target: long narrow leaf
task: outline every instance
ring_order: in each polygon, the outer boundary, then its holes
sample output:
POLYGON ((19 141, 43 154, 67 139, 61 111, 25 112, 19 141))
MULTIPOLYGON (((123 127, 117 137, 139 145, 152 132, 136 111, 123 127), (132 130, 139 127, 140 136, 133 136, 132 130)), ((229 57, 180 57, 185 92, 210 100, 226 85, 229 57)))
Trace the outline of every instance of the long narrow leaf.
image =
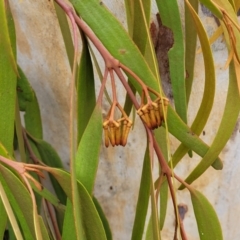
POLYGON ((176 111, 183 121, 187 124, 187 105, 186 99, 185 76, 185 63, 184 46, 182 28, 181 23, 180 12, 179 14, 178 4, 176 0, 168 1, 164 1, 157 0, 158 9, 163 25, 171 29, 173 33, 174 43, 172 48, 168 51, 170 73, 174 102, 176 111))
MULTIPOLYGON (((192 85, 194 74, 194 67, 196 51, 197 36, 197 32, 194 24, 192 24, 192 17, 190 12, 185 1, 185 63, 186 75, 185 79, 186 93, 186 98, 187 104, 188 104, 192 87, 192 85)), ((198 0, 189 0, 189 2, 195 11, 198 12, 198 0)))
MULTIPOLYGON (((211 51, 210 45, 208 39, 208 37, 200 20, 196 13, 190 4, 186 1, 186 6, 188 7, 195 25, 201 45, 203 54, 205 70, 205 83, 204 92, 201 104, 196 116, 191 127, 192 131, 199 136, 203 129, 207 121, 211 111, 213 104, 215 93, 215 68, 211 51)), ((173 165, 175 166, 180 159, 175 157, 182 151, 181 155, 187 153, 188 149, 182 143, 176 151, 177 153, 173 158, 173 165)))
POLYGON ((8 198, 21 226, 22 231, 23 229, 23 234, 25 239, 33 239, 35 238, 35 234, 33 222, 33 210, 32 203, 29 192, 27 190, 20 180, 8 169, 0 164, 0 172, 1 170, 0 181, 4 188, 8 198))
MULTIPOLYGON (((229 84, 227 98, 222 119, 217 133, 213 142, 210 148, 204 157, 194 170, 190 174, 185 181, 188 183, 191 183, 204 173, 207 169, 213 162, 217 155, 218 156, 229 139, 234 129, 239 114, 240 108, 240 101, 237 83, 236 77, 236 73, 234 67, 234 63, 232 62, 229 69, 229 84)), ((179 188, 181 189, 184 187, 182 186, 179 188)))
MULTIPOLYGON (((74 222, 73 209, 71 201, 68 198, 67 200, 67 205, 65 213, 63 225, 62 240, 67 240, 71 239, 73 240, 77 239, 75 228, 74 222)), ((78 226, 81 227, 82 229, 82 226, 78 226)), ((84 238, 83 240, 85 240, 84 238)))
MULTIPOLYGON (((170 119, 166 122, 168 123, 168 127, 175 131, 175 137, 179 140, 187 147, 197 153, 199 156, 204 157, 207 152, 210 148, 200 139, 198 137, 189 127, 185 125, 179 117, 172 117, 173 114, 174 116, 174 112, 170 107, 168 110, 168 119, 170 119)), ((220 169, 222 168, 222 164, 221 160, 217 157, 214 159, 212 159, 212 162, 217 161, 218 165, 219 170, 220 169)))
POLYGON ((13 148, 14 125, 15 113, 16 82, 17 76, 16 77, 17 68, 15 60, 16 39, 14 37, 14 24, 12 20, 7 18, 11 15, 9 6, 7 1, 0 1, 0 18, 1 26, 0 49, 1 52, 0 57, 0 112, 0 140, 6 148, 10 154, 12 154, 13 148))
POLYGON ((3 239, 4 237, 5 232, 8 218, 7 219, 7 214, 4 206, 2 201, 0 201, 0 214, 1 218, 0 225, 0 239, 3 239))
POLYGON ((17 239, 18 240, 23 240, 23 238, 20 230, 16 219, 10 204, 7 196, 1 183, 0 184, 0 197, 3 203, 9 219, 14 231, 15 235, 17 239))
POLYGON ((38 216, 41 230, 42 235, 44 240, 50 240, 49 235, 43 220, 41 216, 38 216))
POLYGON ((144 159, 142 172, 139 192, 135 216, 131 239, 133 240, 138 239, 142 239, 143 236, 146 219, 147 212, 148 208, 150 195, 151 173, 150 158, 149 160, 148 147, 146 150, 144 159))
POLYGON ((18 66, 18 71, 19 75, 17 79, 17 93, 19 105, 19 107, 21 111, 25 111, 26 110, 26 106, 28 102, 30 102, 34 100, 34 92, 26 76, 22 70, 20 66, 18 66))
POLYGON ((91 195, 93 190, 99 158, 100 145, 102 140, 102 115, 101 110, 99 105, 96 105, 88 124, 84 132, 79 145, 76 156, 76 174, 77 178, 85 187, 91 195), (94 132, 94 137, 92 136, 94 132))
POLYGON ((77 127, 78 131, 77 142, 78 144, 80 140, 87 125, 93 111, 96 103, 95 90, 94 79, 93 68, 90 53, 88 47, 87 39, 86 38, 83 33, 81 34, 82 38, 82 44, 83 44, 80 62, 79 68, 79 72, 77 82, 77 127))
MULTIPOLYGON (((160 215, 159 219, 160 223, 160 231, 163 228, 166 216, 168 200, 168 183, 164 177, 162 180, 162 182, 160 188, 160 205, 159 203, 160 209, 159 207, 160 215)), ((161 150, 163 154, 165 160, 168 161, 169 156, 168 155, 168 146, 167 133, 165 129, 161 127, 156 130, 155 131, 155 136, 161 150)), ((161 169, 159 169, 160 173, 161 175, 161 169)))
POLYGON ((73 42, 71 36, 71 34, 67 19, 65 12, 62 9, 54 0, 54 5, 59 24, 62 34, 65 45, 68 58, 71 69, 73 68, 74 51, 73 42))
POLYGON ((223 239, 221 227, 217 216, 212 206, 208 201, 203 194, 196 190, 190 190, 190 191, 192 203, 198 227, 199 235, 200 239, 203 240, 208 240, 212 239, 221 240, 223 239))
POLYGON ((102 224, 103 224, 107 239, 108 240, 112 240, 112 235, 108 220, 107 219, 100 204, 96 198, 94 197, 93 196, 93 201, 98 212, 100 219, 101 217, 102 224))
POLYGON ((42 123, 41 120, 40 111, 38 101, 34 92, 34 97, 32 101, 28 103, 27 103, 26 107, 25 116, 24 114, 25 126, 26 130, 34 137, 40 139, 44 138, 43 137, 42 123))

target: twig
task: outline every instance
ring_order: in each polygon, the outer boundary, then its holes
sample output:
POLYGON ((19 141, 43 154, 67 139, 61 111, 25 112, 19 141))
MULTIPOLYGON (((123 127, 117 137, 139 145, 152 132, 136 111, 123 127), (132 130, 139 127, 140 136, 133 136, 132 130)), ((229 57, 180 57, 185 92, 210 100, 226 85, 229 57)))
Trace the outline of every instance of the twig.
MULTIPOLYGON (((106 67, 102 85, 98 99, 97 104, 102 100, 103 90, 104 89, 108 71, 110 71, 111 77, 112 80, 112 70, 114 70, 127 92, 137 111, 140 107, 137 101, 134 94, 131 89, 126 80, 121 70, 122 69, 133 77, 141 86, 143 90, 147 100, 147 104, 153 104, 148 91, 148 88, 143 82, 132 70, 128 68, 113 57, 96 36, 89 26, 80 18, 76 14, 73 9, 73 8, 68 5, 62 0, 55 0, 62 8, 68 16, 72 16, 77 24, 92 42, 102 56, 105 62, 106 67)), ((171 180, 172 177, 175 176, 165 160, 152 131, 148 128, 144 122, 143 123, 146 129, 148 135, 152 142, 154 149, 156 153, 161 167, 162 173, 166 175, 172 197, 176 218, 177 220, 178 216, 176 206, 176 202, 174 193, 174 189, 171 180)), ((181 234, 183 239, 186 240, 185 234, 181 234)), ((112 115, 114 109, 111 109, 110 118, 112 115)), ((113 95, 115 94, 113 90, 113 95)))

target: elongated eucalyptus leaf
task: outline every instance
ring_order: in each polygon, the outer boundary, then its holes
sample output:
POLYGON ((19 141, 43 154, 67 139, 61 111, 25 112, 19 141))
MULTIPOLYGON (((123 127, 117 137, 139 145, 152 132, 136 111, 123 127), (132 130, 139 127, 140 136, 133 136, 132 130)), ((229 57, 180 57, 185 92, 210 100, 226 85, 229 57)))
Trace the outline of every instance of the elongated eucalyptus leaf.
POLYGON ((149 25, 150 18, 151 2, 150 0, 144 0, 146 1, 139 0, 141 1, 134 1, 132 2, 133 8, 133 14, 132 27, 133 31, 132 36, 133 41, 135 42, 141 52, 144 53, 145 51, 147 41, 148 37, 149 25))
POLYGON ((77 82, 77 128, 78 130, 77 143, 79 143, 81 138, 90 118, 93 111, 96 103, 95 90, 94 78, 93 69, 90 53, 88 47, 87 39, 86 38, 83 33, 81 34, 82 40, 82 50, 79 68, 79 70, 77 82))
MULTIPOLYGON (((76 10, 92 29, 96 35, 104 44, 110 53, 121 62, 126 65, 134 72, 143 80, 145 84, 159 92, 159 86, 157 81, 136 46, 135 46, 122 26, 111 14, 104 6, 102 2, 98 2, 94 0, 84 0, 80 1, 73 0, 69 1, 72 3, 76 10), (92 16, 92 11, 94 11, 94 19, 92 16)), ((206 152, 208 150, 208 146, 201 141, 197 136, 193 136, 189 128, 184 124, 170 106, 167 117, 168 128, 170 132, 187 146, 198 154, 203 156, 206 152), (201 150, 206 149, 203 151, 201 150)), ((134 80, 133 85, 141 94, 141 90, 138 84, 134 80)))
POLYGON ((42 230, 41 232, 41 227, 39 219, 39 214, 38 216, 37 208, 36 204, 33 204, 33 212, 34 228, 36 236, 36 240, 44 240, 43 237, 42 230))
POLYGON ((20 230, 16 219, 10 204, 7 196, 1 183, 0 184, 0 196, 6 211, 10 222, 13 228, 15 235, 17 239, 18 240, 23 240, 23 238, 20 230))
MULTIPOLYGON (((81 213, 81 218, 82 226, 77 226, 79 227, 83 227, 85 236, 87 240, 94 240, 96 239, 103 240, 107 239, 106 236, 103 225, 101 221, 97 211, 91 197, 88 192, 86 188, 79 181, 77 182, 79 194, 79 202, 81 213)), ((69 173, 66 172, 60 169, 47 168, 48 172, 50 172, 57 180, 64 190, 68 197, 72 202, 72 197, 71 188, 68 186, 71 186, 71 181, 69 173)))
POLYGON ((147 212, 149 203, 151 182, 151 166, 149 157, 148 148, 146 150, 144 159, 142 172, 139 192, 135 216, 131 239, 133 240, 138 239, 142 239, 144 231, 146 219, 147 212))
POLYGON ((15 53, 16 46, 16 42, 14 30, 14 23, 11 18, 11 14, 9 6, 7 1, 1 1, 0 6, 1 37, 0 38, 0 93, 0 140, 10 154, 12 154, 13 150, 14 125, 15 111, 16 84, 17 77, 16 74, 17 71, 15 59, 16 57, 15 53))
POLYGON ((21 111, 25 111, 26 110, 26 106, 28 102, 31 102, 34 98, 34 92, 27 78, 21 68, 18 65, 18 71, 19 75, 17 79, 17 92, 19 107, 21 111))
MULTIPOLYGON (((165 177, 162 180, 162 182, 160 188, 160 209, 159 207, 160 215, 159 219, 160 223, 160 231, 163 228, 166 216, 167 209, 168 195, 168 184, 165 177)), ((168 161, 168 144, 167 133, 165 128, 161 127, 154 131, 156 139, 161 150, 165 160, 168 161)), ((155 185, 155 188, 157 188, 157 185, 155 185)), ((161 171, 161 169, 158 170, 161 171)), ((162 172, 158 173, 161 174, 161 173, 162 172)))
POLYGON ((198 228, 199 236, 201 240, 208 240, 212 239, 221 240, 223 239, 220 223, 217 216, 215 211, 212 206, 204 195, 198 191, 194 189, 190 190, 191 198, 195 216, 197 223, 198 228))
MULTIPOLYGON (((0 239, 3 239, 7 223, 8 220, 6 211, 2 201, 0 199, 0 214, 1 218, 0 225, 0 239)), ((5 157, 7 158, 11 158, 8 153, 6 149, 1 143, 0 141, 0 155, 5 157)))
POLYGON ((0 179, 1 183, 6 193, 10 203, 17 217, 22 230, 22 234, 24 235, 24 239, 35 239, 35 234, 33 220, 33 207, 29 192, 27 190, 18 177, 8 169, 2 165, 0 165, 0 172, 1 170, 0 179))
POLYGON ((56 206, 54 206, 54 207, 57 220, 58 227, 61 234, 63 231, 63 227, 65 216, 66 209, 66 205, 61 205, 63 204, 56 206))
POLYGON ((94 197, 93 196, 93 201, 98 212, 99 216, 101 219, 102 223, 104 227, 105 232, 107 240, 112 240, 112 235, 108 220, 107 219, 100 204, 96 198, 94 197))
MULTIPOLYGON (((179 140, 187 147, 192 150, 196 152, 199 156, 204 157, 207 152, 210 148, 200 139, 198 137, 190 128, 183 123, 179 117, 171 117, 171 115, 174 115, 174 111, 170 108, 168 110, 168 127, 172 129, 174 129, 175 135, 175 137, 179 140)), ((212 162, 217 161, 218 163, 219 169, 221 169, 222 165, 222 164, 221 160, 217 157, 214 158, 216 159, 212 159, 212 162)))
POLYGON ((4 239, 4 235, 6 228, 7 222, 8 220, 6 211, 2 201, 0 201, 0 214, 1 218, 0 225, 0 239, 4 239))
POLYGON ((26 156, 24 143, 22 131, 22 127, 20 113, 19 109, 18 98, 16 98, 15 111, 15 131, 17 138, 17 142, 20 155, 21 160, 22 162, 26 162, 26 156))
POLYGON ((156 0, 159 12, 163 25, 171 29, 173 33, 174 42, 173 47, 169 50, 168 54, 169 60, 169 65, 171 81, 173 94, 175 107, 176 111, 183 121, 187 124, 187 106, 186 99, 185 76, 185 61, 183 35, 179 10, 177 1, 175 0, 170 1, 166 1, 156 0))
POLYGON ((164 225, 167 211, 168 195, 168 183, 165 179, 162 184, 160 190, 160 230, 162 230, 164 225))
MULTIPOLYGON (((67 205, 65 213, 63 225, 62 240, 66 240, 73 239, 73 240, 77 239, 75 227, 74 221, 74 217, 72 204, 68 197, 67 201, 67 205)), ((78 227, 82 229, 82 225, 81 225, 78 227)), ((83 237, 83 240, 87 239, 83 237)))
MULTIPOLYGON (((196 116, 191 127, 192 131, 199 136, 203 129, 207 121, 211 111, 213 105, 215 93, 215 68, 212 55, 210 46, 207 35, 201 22, 195 11, 190 4, 186 1, 186 6, 188 7, 192 17, 201 45, 204 60, 205 74, 205 81, 204 92, 201 104, 196 116)), ((175 166, 181 158, 175 157, 187 153, 188 149, 182 143, 176 151, 176 156, 174 153, 173 160, 173 165, 175 166), (183 152, 180 154, 181 150, 183 152)))
POLYGON ((235 3, 234 0, 229 0, 229 1, 234 9, 236 13, 235 3))
MULTIPOLYGON (((231 135, 237 120, 240 108, 239 100, 239 92, 237 91, 238 81, 240 81, 240 70, 239 65, 234 57, 232 62, 230 63, 229 70, 229 84, 227 98, 222 119, 216 136, 213 142, 211 147, 204 158, 202 160, 189 176, 186 180, 190 183, 200 176, 208 167, 211 162, 211 158, 219 154, 227 142, 231 135)), ((229 38, 228 33, 224 25, 222 23, 227 44, 230 52, 232 47, 230 43, 230 39, 229 38)), ((234 32, 235 36, 239 42, 240 38, 239 33, 238 34, 235 29, 234 32)), ((181 190, 183 187, 181 185, 181 190)))
POLYGON ((240 1, 238 0, 233 1, 235 2, 235 11, 237 12, 239 10, 240 6, 240 1))
MULTIPOLYGON (((196 29, 194 24, 192 24, 192 17, 185 1, 185 63, 186 75, 185 79, 186 93, 186 98, 187 104, 188 104, 192 87, 192 85, 194 74, 194 68, 196 51, 197 33, 196 29)), ((198 12, 198 0, 189 0, 189 2, 195 11, 198 12)))
POLYGON ((36 193, 40 195, 40 196, 44 198, 54 206, 57 207, 63 206, 64 205, 60 205, 59 199, 52 193, 46 188, 42 188, 40 191, 34 184, 31 184, 31 186, 36 193))
POLYGON ((76 172, 76 176, 78 180, 82 183, 87 190, 91 196, 93 190, 99 158, 100 145, 102 140, 102 115, 100 106, 97 104, 94 110, 86 128, 83 134, 80 142, 78 148, 76 155, 76 166, 75 164, 76 172))
POLYGON ((200 0, 200 2, 208 8, 217 18, 222 19, 222 13, 218 7, 214 2, 215 1, 209 0, 200 0))
MULTIPOLYGON (((153 233, 152 229, 153 227, 152 217, 151 215, 147 226, 145 238, 145 240, 156 240, 156 239, 153 233)), ((161 236, 160 234, 160 238, 161 240, 161 236)))
POLYGON ((62 34, 65 45, 66 50, 69 62, 71 69, 73 68, 74 50, 73 43, 70 30, 65 12, 62 9, 54 0, 54 5, 56 12, 57 17, 59 22, 59 24, 62 34))
POLYGON ((43 239, 46 240, 50 240, 48 232, 41 216, 38 216, 41 230, 42 236, 43 239))
MULTIPOLYGON (((161 236, 159 226, 159 220, 157 204, 155 194, 155 189, 152 170, 151 168, 150 175, 150 192, 151 206, 151 210, 152 228, 153 236, 155 240, 160 240, 161 238, 161 236)), ((152 147, 149 143, 149 159, 152 164, 153 162, 153 154, 151 154, 151 151, 153 151, 153 145, 152 147)), ((151 163, 151 167, 152 169, 152 165, 151 163)))
POLYGON ((38 101, 34 92, 34 97, 32 101, 28 103, 27 103, 24 117, 25 123, 25 127, 28 132, 34 137, 39 139, 43 139, 42 126, 40 112, 38 101))
POLYGON ((15 72, 17 74, 16 54, 16 36, 14 22, 10 7, 9 2, 8 0, 1 2, 0 6, 1 24, 2 22, 1 29, 2 33, 0 42, 2 47, 3 45, 6 55, 4 56, 8 59, 6 59, 9 64, 8 68, 12 68, 15 72))
MULTIPOLYGON (((218 156, 229 139, 233 131, 237 120, 239 115, 240 107, 240 101, 238 89, 237 85, 236 74, 234 67, 234 63, 232 62, 229 67, 229 84, 226 102, 223 115, 218 131, 212 144, 210 148, 199 164, 197 166, 190 174, 185 181, 188 183, 191 183, 204 173, 207 169, 213 162, 213 160, 218 156)), ((179 188, 183 190, 183 185, 179 188)))

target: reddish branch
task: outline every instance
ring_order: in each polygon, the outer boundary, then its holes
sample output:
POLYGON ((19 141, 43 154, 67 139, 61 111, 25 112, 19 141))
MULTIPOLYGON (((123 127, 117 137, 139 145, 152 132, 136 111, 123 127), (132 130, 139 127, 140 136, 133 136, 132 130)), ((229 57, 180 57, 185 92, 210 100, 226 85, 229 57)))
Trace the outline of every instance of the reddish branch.
MULTIPOLYGON (((74 19, 76 23, 91 41, 95 46, 103 58, 105 62, 106 67, 100 92, 97 103, 99 104, 102 101, 103 93, 108 73, 110 73, 111 78, 112 82, 114 99, 113 104, 116 103, 115 87, 113 81, 113 70, 118 77, 125 88, 132 102, 137 110, 141 107, 140 106, 136 99, 121 70, 121 69, 129 74, 139 83, 142 88, 147 99, 147 103, 151 105, 151 99, 149 95, 148 88, 140 78, 130 69, 126 66, 119 62, 119 60, 115 59, 104 46, 91 29, 75 12, 72 7, 62 0, 55 0, 65 12, 71 20, 73 25, 72 19, 74 19)), ((176 201, 174 189, 172 182, 172 177, 174 177, 186 186, 185 182, 183 181, 173 173, 171 168, 170 168, 165 160, 161 151, 154 136, 153 131, 148 128, 144 122, 143 123, 146 129, 149 141, 151 141, 154 149, 157 155, 161 168, 162 174, 166 175, 174 207, 175 214, 177 219, 178 215, 176 205, 176 201)), ((180 223, 181 235, 183 240, 187 239, 186 235, 180 223)), ((113 111, 111 111, 111 117, 113 111)), ((150 155, 154 155, 151 152, 150 155)))

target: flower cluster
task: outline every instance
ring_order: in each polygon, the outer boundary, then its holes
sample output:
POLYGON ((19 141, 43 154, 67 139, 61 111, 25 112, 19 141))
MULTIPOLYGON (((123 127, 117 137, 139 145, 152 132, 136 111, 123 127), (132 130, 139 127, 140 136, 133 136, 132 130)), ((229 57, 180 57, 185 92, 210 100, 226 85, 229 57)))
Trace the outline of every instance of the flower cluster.
POLYGON ((161 126, 161 125, 164 120, 164 111, 165 113, 165 117, 167 113, 167 107, 169 103, 169 100, 166 98, 162 97, 158 97, 154 102, 151 102, 146 104, 139 108, 137 112, 138 114, 150 130, 151 129, 155 129, 161 126))
POLYGON ((132 121, 129 119, 124 117, 116 121, 112 121, 106 120, 104 121, 103 126, 105 138, 105 146, 108 147, 109 145, 110 142, 112 146, 116 146, 120 145, 125 146, 127 142, 128 135, 130 131, 131 125, 132 127, 132 121))
POLYGON ((127 142, 127 140, 130 130, 132 126, 132 122, 118 102, 116 105, 112 105, 106 118, 103 124, 105 144, 107 148, 111 142, 112 147, 120 145, 125 146, 127 142), (121 111, 122 117, 116 121, 113 119, 115 106, 116 107, 121 111))

